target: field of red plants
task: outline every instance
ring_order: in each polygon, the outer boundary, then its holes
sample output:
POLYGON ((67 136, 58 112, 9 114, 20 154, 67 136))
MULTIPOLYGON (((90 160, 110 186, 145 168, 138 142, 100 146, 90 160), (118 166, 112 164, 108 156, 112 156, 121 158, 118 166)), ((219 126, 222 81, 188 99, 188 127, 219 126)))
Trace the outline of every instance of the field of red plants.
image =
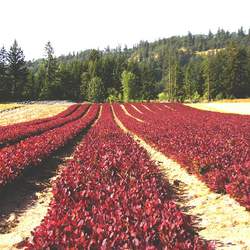
POLYGON ((168 183, 143 149, 136 144, 131 137, 123 133, 114 122, 110 106, 108 104, 103 106, 102 114, 98 122, 88 133, 75 152, 73 160, 70 161, 59 179, 54 183, 53 196, 49 211, 43 222, 33 233, 33 242, 27 245, 29 249, 38 249, 55 248, 70 249, 74 248, 81 249, 211 249, 212 245, 200 239, 196 234, 192 225, 191 217, 183 214, 173 201, 174 193, 168 183))
POLYGON ((128 129, 137 134, 147 142, 188 169, 189 172, 195 174, 209 186, 213 191, 221 193, 227 193, 234 197, 237 201, 248 209, 250 209, 250 116, 246 115, 225 114, 207 111, 201 111, 179 104, 156 104, 152 103, 146 104, 125 104, 125 108, 131 115, 145 121, 140 122, 125 113, 123 108, 118 104, 113 105, 116 113, 118 117, 128 129))
MULTIPOLYGON (((86 115, 83 115, 88 107, 88 105, 83 105, 77 109, 74 113, 63 118, 56 118, 52 120, 53 128, 48 130, 49 125, 52 121, 46 121, 37 124, 35 120, 35 124, 29 123, 26 131, 23 125, 15 125, 15 127, 21 128, 16 130, 17 138, 21 135, 25 135, 26 138, 17 143, 3 147, 0 151, 0 168, 1 172, 0 179, 0 188, 13 180, 27 167, 38 165, 42 160, 48 157, 72 139, 85 128, 90 125, 92 121, 96 118, 99 107, 97 104, 91 106, 86 115), (30 137, 29 131, 32 131, 33 133, 38 135, 30 137), (41 128, 44 128, 44 133, 40 134, 41 128)), ((6 128, 7 132, 8 128, 6 128)))
POLYGON ((171 249, 215 249, 215 242, 199 237, 199 230, 193 217, 187 214, 177 205, 178 191, 170 183, 156 164, 132 136, 122 130, 116 122, 115 117, 122 123, 124 127, 141 138, 153 147, 186 168, 190 175, 195 175, 214 192, 229 195, 247 209, 250 210, 250 116, 246 115, 225 114, 199 110, 179 104, 169 103, 131 103, 123 104, 116 103, 112 104, 74 104, 55 116, 0 127, 0 191, 4 192, 4 187, 13 185, 27 169, 41 168, 44 161, 54 155, 59 149, 63 150, 74 138, 82 138, 60 173, 52 183, 52 198, 46 215, 40 224, 32 230, 32 235, 18 246, 27 249, 171 249))

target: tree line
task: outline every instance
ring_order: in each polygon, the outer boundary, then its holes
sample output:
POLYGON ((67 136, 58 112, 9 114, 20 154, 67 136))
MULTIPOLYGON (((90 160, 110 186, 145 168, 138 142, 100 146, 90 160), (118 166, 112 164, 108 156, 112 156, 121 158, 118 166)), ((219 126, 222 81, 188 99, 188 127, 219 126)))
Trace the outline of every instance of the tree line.
POLYGON ((3 47, 0 51, 0 97, 1 101, 66 99, 80 101, 85 100, 94 102, 109 101, 121 101, 163 99, 175 101, 197 101, 203 99, 242 98, 250 96, 250 31, 246 32, 241 28, 236 32, 231 33, 220 29, 215 35, 211 31, 206 35, 193 35, 189 32, 186 36, 162 39, 152 43, 142 41, 132 48, 124 48, 118 47, 114 49, 107 48, 103 50, 88 50, 59 57, 55 56, 53 47, 49 41, 45 46, 45 57, 34 61, 26 61, 22 50, 16 40, 8 51, 3 47))

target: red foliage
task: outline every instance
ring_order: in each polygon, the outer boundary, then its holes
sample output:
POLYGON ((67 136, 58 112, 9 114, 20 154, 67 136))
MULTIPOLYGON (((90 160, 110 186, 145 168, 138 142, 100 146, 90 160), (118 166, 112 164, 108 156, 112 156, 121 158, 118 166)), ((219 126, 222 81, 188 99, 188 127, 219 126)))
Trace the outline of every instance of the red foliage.
POLYGON ((39 119, 27 122, 2 127, 0 131, 0 145, 3 146, 10 143, 13 143, 31 136, 40 134, 51 129, 59 127, 67 123, 75 120, 82 116, 86 111, 89 106, 88 104, 78 105, 72 105, 71 107, 57 115, 52 117, 43 119, 39 119))
POLYGON ((81 116, 79 119, 69 122, 61 127, 55 128, 37 136, 30 137, 18 143, 4 148, 0 150, 0 168, 1 172, 0 179, 0 188, 6 184, 16 178, 22 171, 25 168, 32 165, 33 166, 38 164, 44 159, 52 154, 57 150, 62 147, 72 139, 78 134, 85 128, 92 123, 95 118, 96 118, 99 107, 96 103, 90 107, 89 111, 86 115, 82 116, 85 111, 86 109, 86 105, 79 109, 81 116))
POLYGON ((143 112, 143 115, 137 111, 129 104, 125 104, 126 109, 134 116, 146 122, 142 123, 125 114, 119 104, 114 104, 115 112, 126 127, 141 137, 159 150, 186 167, 190 173, 195 173, 201 179, 213 190, 217 192, 226 192, 232 195, 241 204, 250 210, 250 198, 249 194, 250 184, 250 168, 249 164, 250 158, 250 116, 237 115, 231 114, 224 114, 213 112, 197 110, 180 104, 160 104, 150 103, 146 104, 136 103, 135 106, 143 112), (151 111, 142 106, 146 105, 151 111))
POLYGON ((200 239, 195 232, 192 223, 191 217, 183 214, 173 201, 173 191, 157 167, 149 158, 146 152, 134 142, 132 138, 121 131, 114 122, 109 104, 105 104, 99 121, 89 132, 75 152, 73 158, 64 169, 60 177, 53 184, 53 198, 47 215, 39 227, 34 230, 32 242, 26 244, 28 249, 146 249, 186 249, 213 249, 213 245, 200 239))
POLYGON ((29 121, 26 121, 18 123, 8 125, 0 127, 0 132, 4 131, 4 130, 12 128, 18 126, 29 125, 33 125, 49 121, 55 119, 59 117, 65 117, 69 115, 73 112, 78 108, 80 107, 80 104, 73 104, 65 110, 54 116, 45 118, 37 119, 29 121))

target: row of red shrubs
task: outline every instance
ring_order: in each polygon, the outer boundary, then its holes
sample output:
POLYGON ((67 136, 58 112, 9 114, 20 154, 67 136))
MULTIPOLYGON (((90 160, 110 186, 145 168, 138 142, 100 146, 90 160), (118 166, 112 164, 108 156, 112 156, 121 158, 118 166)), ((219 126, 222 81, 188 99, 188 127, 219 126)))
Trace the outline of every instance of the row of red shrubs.
POLYGON ((58 118, 62 118, 67 116, 74 112, 81 104, 74 104, 70 106, 65 110, 56 115, 50 117, 35 119, 30 121, 26 121, 12 124, 3 126, 0 126, 0 132, 8 130, 12 128, 24 126, 34 125, 37 124, 50 121, 58 118))
POLYGON ((200 239, 195 232, 192 221, 190 216, 184 215, 173 201, 174 197, 174 192, 157 167, 149 158, 147 154, 131 137, 120 130, 115 123, 112 114, 110 105, 104 104, 99 121, 92 127, 76 150, 73 159, 69 161, 59 178, 53 183, 53 198, 47 215, 39 227, 34 230, 32 241, 26 245, 28 249, 143 249, 151 250, 156 249, 213 249, 213 244, 200 239))
POLYGON ((30 166, 34 166, 39 164, 42 160, 52 155, 57 150, 65 145, 72 139, 81 132, 94 121, 98 113, 99 108, 99 104, 94 104, 89 108, 88 112, 84 115, 89 105, 84 105, 78 108, 76 112, 76 118, 73 114, 74 119, 69 118, 68 122, 64 125, 57 128, 51 129, 39 135, 30 137, 19 142, 15 144, 5 147, 0 150, 0 168, 1 172, 0 179, 0 188, 9 183, 17 177, 26 168, 30 166))
POLYGON ((118 103, 113 105, 119 118, 127 128, 140 136, 149 143, 165 154, 178 162, 187 168, 189 172, 197 175, 213 190, 220 193, 227 193, 234 197, 237 201, 248 209, 250 209, 250 116, 237 115, 231 114, 224 114, 213 112, 197 110, 180 104, 157 104, 153 103, 143 104, 132 104, 125 104, 126 109, 134 116, 144 121, 144 123, 139 122, 126 114, 118 103), (142 111, 138 112, 133 106, 133 105, 142 111), (151 111, 145 108, 145 104, 151 111))
POLYGON ((64 111, 57 115, 49 118, 39 119, 27 122, 20 123, 12 125, 5 126, 0 129, 0 146, 2 147, 8 144, 13 143, 32 136, 40 134, 44 132, 61 126, 67 123, 75 120, 82 116, 86 111, 89 106, 87 103, 82 105, 73 105, 64 111))

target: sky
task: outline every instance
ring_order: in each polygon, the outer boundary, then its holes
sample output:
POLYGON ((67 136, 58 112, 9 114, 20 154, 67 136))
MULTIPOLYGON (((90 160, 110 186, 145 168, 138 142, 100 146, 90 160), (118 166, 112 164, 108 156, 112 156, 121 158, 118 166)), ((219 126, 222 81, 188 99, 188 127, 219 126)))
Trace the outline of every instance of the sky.
POLYGON ((245 0, 149 0, 0 0, 0 46, 4 46, 8 49, 15 39, 23 50, 27 60, 40 58, 44 56, 44 46, 47 41, 51 41, 53 47, 57 56, 71 52, 94 48, 105 49, 108 45, 113 48, 119 45, 124 46, 125 44, 130 47, 136 44, 141 40, 146 40, 151 41, 176 35, 186 35, 189 31, 194 34, 207 34, 209 29, 213 32, 217 31, 219 27, 231 31, 235 31, 242 26, 247 30, 250 28, 250 20, 249 15, 250 1, 245 0))

